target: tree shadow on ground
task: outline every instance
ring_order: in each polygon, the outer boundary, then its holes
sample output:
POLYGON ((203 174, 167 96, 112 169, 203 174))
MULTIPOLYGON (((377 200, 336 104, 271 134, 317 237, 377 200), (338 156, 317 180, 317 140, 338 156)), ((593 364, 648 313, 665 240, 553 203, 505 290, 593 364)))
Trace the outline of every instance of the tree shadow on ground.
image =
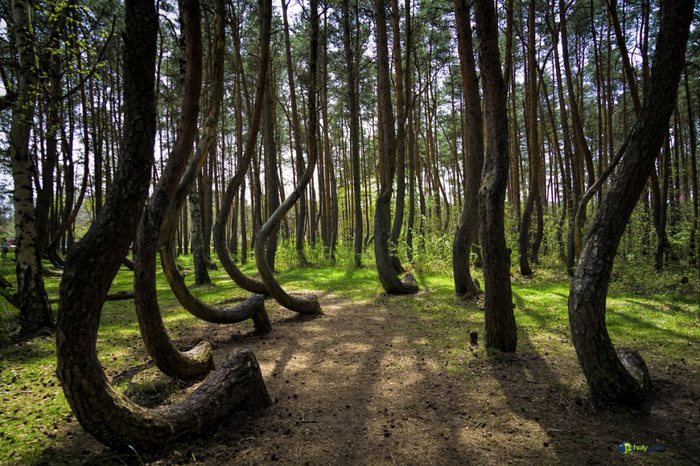
MULTIPOLYGON (((72 434, 60 447, 45 451, 38 463, 61 463, 55 459, 75 455, 89 463, 124 464, 156 461, 164 464, 201 462, 212 464, 504 464, 509 461, 516 464, 611 464, 627 459, 642 461, 640 457, 622 458, 615 448, 620 441, 666 443, 670 449, 663 458, 672 462, 691 462, 697 447, 698 412, 691 409, 700 391, 681 386, 663 385, 675 394, 646 416, 593 410, 586 398, 586 390, 572 351, 565 355, 542 357, 525 332, 520 333, 520 354, 488 356, 480 346, 469 346, 469 330, 483 321, 483 313, 462 306, 446 309, 444 297, 428 292, 409 297, 379 297, 371 301, 356 302, 330 294, 319 296, 325 315, 310 321, 267 301, 274 331, 264 337, 252 334, 252 323, 234 326, 202 324, 177 335, 179 341, 211 340, 219 362, 232 348, 244 347, 255 351, 274 405, 261 412, 237 412, 197 440, 173 444, 160 453, 139 452, 129 456, 117 455, 91 440, 73 423, 72 434), (464 326, 463 341, 441 340, 444 328, 434 324, 442 320, 450 326, 464 326), (674 437, 672 433, 686 423, 685 431, 674 437), (685 453, 679 451, 684 443, 694 443, 685 453)), ((679 371, 679 379, 692 377, 679 371)))
POLYGON ((699 448, 696 435, 700 433, 697 424, 698 414, 691 411, 696 397, 693 387, 676 384, 664 379, 657 379, 646 410, 636 412, 614 407, 596 408, 589 399, 588 390, 577 366, 566 367, 565 361, 539 355, 525 332, 519 332, 521 352, 510 355, 494 352, 490 359, 493 378, 498 381, 512 413, 526 420, 530 425, 532 444, 523 446, 525 450, 539 449, 537 456, 546 457, 546 450, 551 449, 560 464, 611 464, 621 462, 647 462, 650 456, 631 457, 620 454, 617 447, 623 442, 651 445, 661 444, 667 448, 666 453, 650 453, 659 461, 677 464, 692 463, 697 456, 699 448), (551 362, 564 363, 561 368, 553 366, 551 362), (673 390, 667 392, 663 387, 672 386, 673 390))

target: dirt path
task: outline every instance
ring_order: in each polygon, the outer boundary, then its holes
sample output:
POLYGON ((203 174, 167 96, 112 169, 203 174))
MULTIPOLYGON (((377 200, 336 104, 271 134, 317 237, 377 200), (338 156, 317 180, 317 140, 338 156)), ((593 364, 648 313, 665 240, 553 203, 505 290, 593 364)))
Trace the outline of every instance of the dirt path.
MULTIPOLYGON (((596 412, 586 401, 562 396, 560 366, 556 372, 550 361, 535 353, 522 353, 497 361, 485 361, 479 350, 471 351, 467 372, 447 371, 444 361, 429 354, 426 338, 416 334, 414 317, 401 310, 402 298, 384 298, 358 303, 329 294, 321 296, 324 316, 307 320, 268 302, 274 332, 262 338, 249 333, 253 326, 239 327, 204 325, 179 340, 191 344, 204 337, 212 342, 220 359, 235 346, 255 350, 274 405, 262 413, 237 414, 203 438, 177 447, 163 456, 143 456, 137 460, 159 464, 185 463, 226 464, 367 464, 602 464, 631 463, 690 464, 699 452, 697 395, 677 386, 678 397, 656 403, 653 411, 645 416, 596 412), (619 441, 665 443, 670 450, 662 456, 621 455, 616 448, 619 441)), ((79 449, 89 462, 110 459, 109 452, 91 456, 100 447, 77 429, 72 448, 79 449)))

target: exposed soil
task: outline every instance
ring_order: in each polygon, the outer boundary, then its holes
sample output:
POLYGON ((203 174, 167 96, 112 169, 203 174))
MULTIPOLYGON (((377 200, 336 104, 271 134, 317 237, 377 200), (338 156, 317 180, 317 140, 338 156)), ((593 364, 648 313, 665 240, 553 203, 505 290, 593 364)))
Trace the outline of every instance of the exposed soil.
MULTIPOLYGON (((238 326, 203 325, 178 338, 185 346, 205 337, 214 344, 219 359, 236 346, 255 350, 274 405, 263 412, 237 413, 200 440, 175 445, 164 453, 128 457, 109 452, 83 432, 74 420, 68 425, 71 440, 61 449, 46 451, 40 462, 53 463, 59 459, 88 463, 112 463, 299 464, 327 465, 336 464, 530 464, 693 464, 700 455, 699 381, 688 383, 684 366, 672 364, 652 373, 656 389, 651 407, 644 412, 596 411, 585 397, 585 386, 573 356, 548 356, 525 350, 511 356, 488 356, 480 347, 470 347, 466 328, 463 350, 469 352, 461 371, 449 365, 448 358, 429 350, 429 341, 415 332, 415 317, 403 309, 404 299, 383 297, 370 302, 354 302, 328 294, 320 297, 324 316, 306 320, 267 301, 274 331, 266 337, 253 336, 252 325, 238 326), (664 444, 666 452, 621 454, 616 449, 623 440, 635 444, 664 444)), ((171 396, 170 402, 183 396, 182 391, 171 396)))

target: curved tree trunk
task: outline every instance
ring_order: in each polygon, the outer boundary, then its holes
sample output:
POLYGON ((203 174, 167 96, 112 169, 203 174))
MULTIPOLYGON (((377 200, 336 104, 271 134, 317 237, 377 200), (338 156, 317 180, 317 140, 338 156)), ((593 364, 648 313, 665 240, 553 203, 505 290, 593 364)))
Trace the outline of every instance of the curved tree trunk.
MULTIPOLYGON (((271 330, 270 321, 265 310, 263 296, 255 295, 236 305, 224 308, 207 304, 198 299, 188 288, 183 277, 177 269, 175 258, 175 230, 178 214, 183 204, 191 185, 205 160, 208 149, 214 142, 219 115, 220 103, 223 96, 224 26, 224 5, 217 1, 216 25, 218 38, 214 50, 214 70, 213 74, 215 81, 203 136, 199 143, 197 150, 186 171, 180 180, 174 195, 170 194, 168 199, 173 199, 166 211, 160 230, 160 255, 163 272, 173 293, 181 305, 194 316, 205 321, 220 324, 227 324, 240 322, 252 318, 257 333, 267 333, 271 330)), ((191 147, 191 141, 184 147, 191 147)))
POLYGON ((457 25, 459 53, 463 92, 466 105, 466 112, 468 144, 468 151, 466 161, 466 170, 464 204, 455 236, 453 247, 453 271, 456 294, 467 298, 476 296, 482 292, 471 276, 470 265, 470 254, 472 245, 478 236, 478 193, 481 177, 484 153, 483 138, 483 123, 472 41, 470 10, 466 0, 454 0, 457 25))
POLYGON ((385 5, 383 1, 375 0, 375 9, 377 54, 377 85, 380 146, 379 151, 379 162, 380 192, 376 202, 374 234, 374 244, 376 265, 380 281, 385 291, 390 294, 408 294, 417 293, 419 289, 414 280, 407 279, 403 281, 398 278, 393 264, 389 241, 391 222, 391 202, 396 164, 394 124, 394 117, 391 99, 391 90, 387 38, 385 5))
MULTIPOLYGON (((265 284, 270 293, 279 304, 293 311, 305 314, 322 314, 321 308, 315 295, 296 297, 287 294, 276 280, 267 260, 265 248, 270 235, 278 226, 282 218, 292 207, 303 194, 305 189, 313 174, 318 154, 318 139, 316 101, 318 57, 319 23, 317 7, 317 0, 311 0, 310 7, 311 27, 309 72, 310 80, 309 86, 308 111, 309 118, 308 131, 308 145, 309 151, 307 167, 296 187, 279 207, 262 226, 259 231, 254 245, 256 263, 265 284)), ((265 0, 266 7, 271 0, 265 0)), ((270 14, 271 6, 266 13, 270 14)))
POLYGON ((624 153, 619 164, 617 173, 603 198, 586 238, 571 285, 568 305, 573 344, 595 401, 613 402, 629 406, 639 406, 643 399, 643 384, 633 377, 617 355, 608 334, 605 321, 605 306, 608 286, 616 252, 627 223, 652 170, 667 131, 670 117, 676 101, 677 89, 685 56, 685 50, 694 2, 685 0, 662 2, 660 26, 655 57, 648 88, 640 115, 624 145, 624 153))
MULTIPOLYGON (((169 337, 159 310, 156 289, 156 256, 159 236, 164 219, 187 162, 196 133, 202 72, 201 54, 201 35, 199 5, 198 0, 184 0, 181 4, 181 18, 185 44, 184 59, 186 65, 183 100, 175 144, 154 193, 151 197, 138 228, 134 258, 135 271, 134 278, 135 303, 142 336, 147 350, 158 367, 167 375, 182 378, 199 377, 213 368, 211 349, 208 343, 203 343, 188 352, 182 353, 175 346, 169 337)), ((219 0, 216 4, 216 22, 217 32, 214 69, 215 79, 223 78, 224 29, 223 2, 219 0)), ((249 308, 232 312, 223 311, 204 305, 216 318, 217 311, 230 319, 217 318, 218 322, 239 321, 264 312, 264 304, 260 298, 247 304, 249 308)), ((218 81, 214 86, 212 100, 216 101, 223 92, 223 83, 218 81)), ((212 118, 210 107, 209 121, 216 121, 216 117, 212 118)), ((181 296, 175 293, 180 301, 181 296)))
POLYGON ((88 432, 107 445, 121 449, 159 447, 176 438, 180 439, 197 435, 229 415, 233 408, 240 405, 266 406, 269 400, 259 368, 252 353, 244 350, 234 353, 182 403, 150 410, 137 406, 115 392, 109 384, 96 354, 96 340, 102 306, 114 277, 136 231, 147 195, 150 175, 152 169, 155 128, 154 76, 158 17, 153 3, 147 0, 127 0, 125 8, 125 107, 123 151, 116 177, 101 213, 86 235, 68 256, 61 286, 57 337, 58 375, 66 397, 77 419, 88 432))
POLYGON ((264 1, 261 18, 260 47, 260 63, 256 80, 256 94, 244 151, 233 178, 229 182, 225 191, 213 230, 213 243, 218 257, 225 270, 238 286, 251 292, 264 295, 270 294, 264 282, 247 276, 240 271, 231 258, 225 243, 225 231, 235 194, 239 189, 244 180, 255 151, 257 138, 262 118, 263 102, 267 87, 270 53, 269 49, 271 37, 271 14, 265 9, 269 6, 267 1, 264 1))
POLYGON ((489 0, 475 0, 476 33, 480 43, 479 55, 483 82, 486 141, 486 149, 481 188, 479 193, 480 211, 480 234, 484 265, 485 297, 485 338, 487 347, 509 352, 515 351, 517 343, 517 335, 513 308, 510 275, 510 255, 505 243, 504 222, 504 201, 508 177, 508 126, 506 101, 507 95, 500 67, 501 60, 498 45, 498 35, 497 18, 493 2, 489 0))
MULTIPOLYGON (((570 274, 574 273, 577 256, 581 249, 582 240, 581 235, 581 227, 586 217, 586 208, 593 195, 601 189, 606 179, 610 176, 622 157, 625 149, 624 144, 605 170, 599 177, 586 191, 581 198, 572 221, 570 222, 568 255, 567 260, 567 267, 570 274)), ((616 0, 606 0, 611 22, 615 33, 626 81, 630 89, 629 94, 631 95, 635 114, 638 118, 641 111, 641 105, 638 88, 632 67, 630 63, 626 45, 620 26, 616 8, 616 0)), ((664 234, 659 237, 661 243, 668 244, 665 234, 665 230, 660 229, 655 223, 657 233, 663 230, 664 234)), ((658 182, 652 184, 658 189, 658 182)))
POLYGON ((38 82, 36 53, 34 42, 34 33, 31 20, 32 14, 30 2, 24 0, 13 0, 12 7, 14 25, 15 41, 19 57, 19 73, 17 97, 12 108, 12 118, 9 139, 10 154, 14 184, 15 229, 17 238, 16 261, 16 270, 18 297, 20 305, 20 335, 31 336, 44 327, 53 327, 51 311, 44 285, 41 268, 41 253, 37 246, 37 234, 33 201, 32 176, 32 163, 29 148, 30 131, 34 117, 38 82))

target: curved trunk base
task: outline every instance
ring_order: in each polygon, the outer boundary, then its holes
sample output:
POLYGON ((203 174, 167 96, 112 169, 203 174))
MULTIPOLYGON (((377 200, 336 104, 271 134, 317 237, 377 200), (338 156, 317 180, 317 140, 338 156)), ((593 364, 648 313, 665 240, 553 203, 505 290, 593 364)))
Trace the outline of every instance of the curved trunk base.
POLYGON ((269 406, 270 401, 259 366, 252 352, 248 350, 233 350, 217 370, 213 372, 182 403, 149 409, 137 405, 115 392, 106 379, 93 351, 88 355, 73 352, 65 339, 59 339, 59 365, 58 372, 68 401, 82 427, 101 442, 118 450, 137 451, 164 449, 175 440, 180 441, 200 435, 226 418, 237 408, 257 409, 269 406), (83 380, 92 380, 98 383, 85 384, 83 380), (94 357, 96 365, 87 362, 94 357))
POLYGON ((162 268, 172 291, 181 305, 195 317, 208 322, 220 324, 228 324, 241 322, 249 319, 253 320, 257 334, 267 334, 272 330, 269 318, 266 312, 263 295, 257 294, 234 306, 224 308, 210 305, 203 302, 193 295, 185 283, 184 277, 177 269, 173 251, 168 245, 164 245, 160 252, 162 268))

